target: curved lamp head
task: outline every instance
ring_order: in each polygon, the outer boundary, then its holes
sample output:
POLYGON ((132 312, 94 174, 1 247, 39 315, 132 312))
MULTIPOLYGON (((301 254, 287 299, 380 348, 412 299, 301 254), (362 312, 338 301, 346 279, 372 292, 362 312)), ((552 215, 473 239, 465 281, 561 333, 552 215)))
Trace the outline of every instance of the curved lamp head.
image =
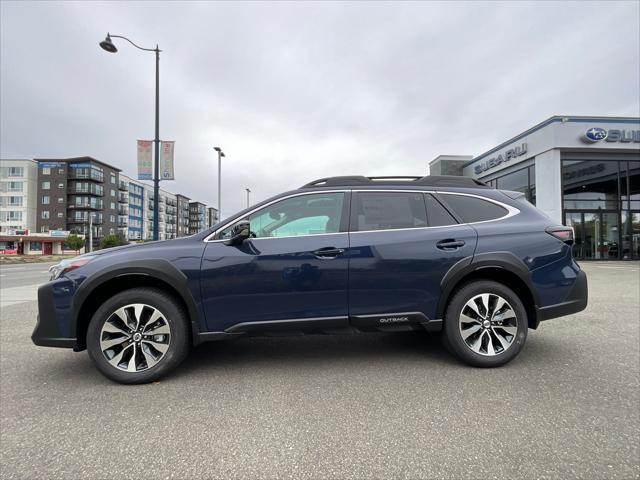
POLYGON ((108 33, 104 41, 100 42, 100 46, 106 51, 110 53, 114 53, 118 52, 116 47, 112 42, 111 38, 109 34, 108 33))

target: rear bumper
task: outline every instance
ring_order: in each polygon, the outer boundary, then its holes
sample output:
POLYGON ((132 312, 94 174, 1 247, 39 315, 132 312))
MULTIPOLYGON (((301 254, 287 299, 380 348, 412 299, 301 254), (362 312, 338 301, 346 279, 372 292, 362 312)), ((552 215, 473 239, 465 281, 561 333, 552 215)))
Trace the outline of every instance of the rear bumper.
POLYGON ((537 308, 537 317, 538 321, 543 321, 580 312, 586 308, 588 303, 588 290, 587 277, 584 271, 578 269, 576 280, 565 300, 561 303, 544 307, 537 308))
POLYGON ((38 290, 38 308, 39 312, 36 325, 31 337, 34 344, 41 346, 68 348, 76 348, 77 344, 77 339, 63 336, 60 330, 60 324, 56 316, 56 311, 61 307, 56 307, 54 299, 54 283, 48 283, 41 286, 38 290))

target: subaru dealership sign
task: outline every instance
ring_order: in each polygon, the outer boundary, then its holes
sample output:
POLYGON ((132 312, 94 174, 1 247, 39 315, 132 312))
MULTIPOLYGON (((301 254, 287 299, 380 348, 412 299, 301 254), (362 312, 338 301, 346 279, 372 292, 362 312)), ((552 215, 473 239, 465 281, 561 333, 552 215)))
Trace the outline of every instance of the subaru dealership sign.
POLYGON ((522 143, 521 145, 510 148, 505 151, 485 161, 482 161, 474 167, 475 173, 478 174, 493 168, 503 163, 522 156, 526 154, 528 149, 527 147, 527 143, 522 143))
POLYGON ((599 127, 590 127, 584 134, 582 138, 586 143, 596 143, 601 141, 627 143, 640 143, 640 130, 611 129, 607 130, 599 127))

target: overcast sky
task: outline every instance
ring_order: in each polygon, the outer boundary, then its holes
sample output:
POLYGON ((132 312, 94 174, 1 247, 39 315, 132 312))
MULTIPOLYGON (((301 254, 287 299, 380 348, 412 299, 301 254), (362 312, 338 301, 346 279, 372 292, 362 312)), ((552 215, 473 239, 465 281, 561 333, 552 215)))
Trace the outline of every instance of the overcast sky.
POLYGON ((161 139, 176 141, 176 182, 162 182, 162 187, 215 206, 217 197, 215 144, 228 154, 223 166, 223 212, 225 216, 245 206, 245 187, 250 187, 255 201, 324 176, 352 174, 377 175, 426 175, 428 162, 440 154, 478 154, 555 114, 640 116, 640 2, 492 3, 268 2, 206 3, 0 2, 0 145, 2 158, 22 158, 92 156, 135 176, 137 139, 154 138, 154 56, 115 39, 120 52, 110 55, 97 46, 107 32, 124 35, 144 47, 161 47, 161 139))

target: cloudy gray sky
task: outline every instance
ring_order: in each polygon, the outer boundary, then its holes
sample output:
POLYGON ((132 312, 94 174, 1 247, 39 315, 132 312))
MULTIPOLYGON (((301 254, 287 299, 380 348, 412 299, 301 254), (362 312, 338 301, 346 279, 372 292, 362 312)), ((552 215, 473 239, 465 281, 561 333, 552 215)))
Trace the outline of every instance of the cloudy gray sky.
POLYGON ((245 205, 244 187, 251 187, 255 201, 319 177, 344 174, 387 175, 426 174, 428 162, 439 154, 478 154, 554 114, 640 116, 640 2, 492 3, 279 2, 192 3, 0 2, 0 145, 2 158, 66 157, 89 155, 122 168, 128 175, 135 175, 136 139, 153 139, 154 54, 141 52, 120 41, 118 54, 110 55, 97 46, 107 32, 124 35, 144 46, 161 45, 161 138, 176 141, 176 182, 163 182, 162 187, 214 205, 217 194, 214 145, 221 145, 227 154, 223 170, 223 209, 227 215, 245 205))

